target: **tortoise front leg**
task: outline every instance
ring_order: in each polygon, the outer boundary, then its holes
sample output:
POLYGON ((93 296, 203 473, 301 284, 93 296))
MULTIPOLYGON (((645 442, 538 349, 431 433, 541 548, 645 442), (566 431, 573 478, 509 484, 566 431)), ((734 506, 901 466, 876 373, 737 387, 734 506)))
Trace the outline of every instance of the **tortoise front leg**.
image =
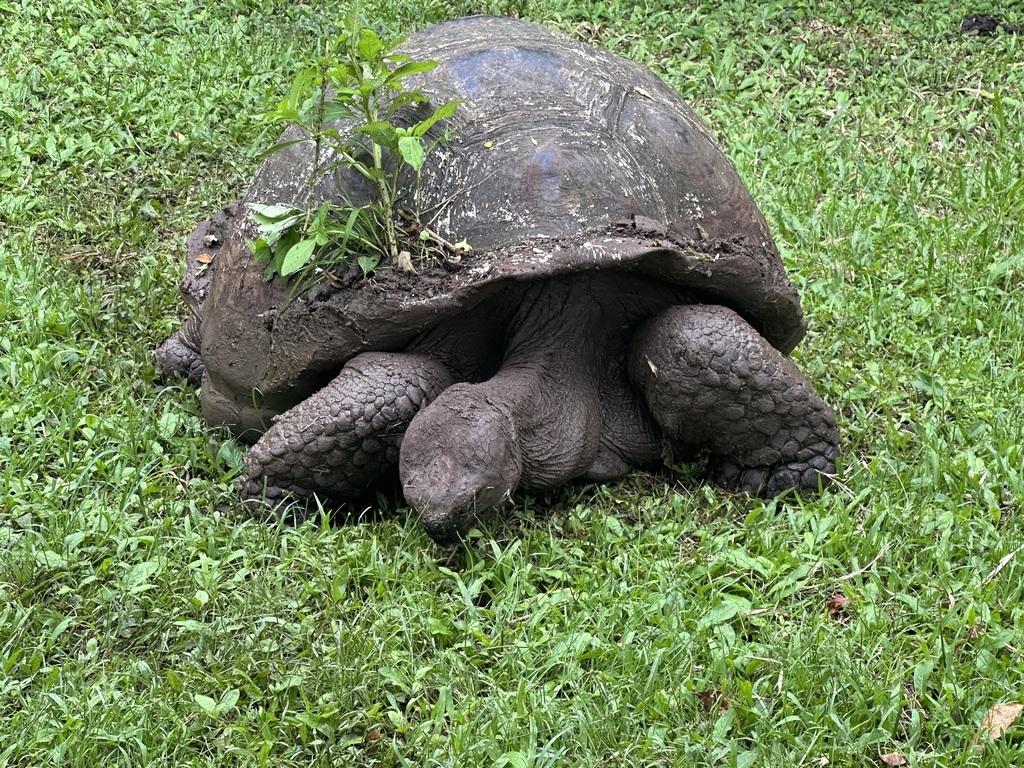
POLYGON ((452 384, 452 375, 444 365, 425 355, 406 353, 364 353, 352 358, 326 387, 276 418, 274 424, 244 456, 245 475, 238 482, 239 493, 248 498, 265 499, 271 506, 292 498, 308 498, 315 492, 335 499, 355 496, 368 488, 388 470, 397 467, 400 443, 407 426, 415 414, 452 384))
POLYGON ((199 324, 196 318, 192 317, 185 322, 180 329, 163 341, 154 351, 154 360, 157 373, 160 381, 166 383, 178 376, 183 377, 194 387, 200 387, 204 371, 204 365, 199 353, 199 324))
POLYGON ((834 471, 838 447, 838 432, 833 413, 814 391, 792 361, 782 355, 731 309, 712 305, 675 306, 648 321, 637 331, 631 344, 629 367, 631 379, 644 397, 655 420, 670 439, 685 447, 710 450, 709 476, 718 486, 771 497, 791 488, 812 492, 827 484, 834 471))

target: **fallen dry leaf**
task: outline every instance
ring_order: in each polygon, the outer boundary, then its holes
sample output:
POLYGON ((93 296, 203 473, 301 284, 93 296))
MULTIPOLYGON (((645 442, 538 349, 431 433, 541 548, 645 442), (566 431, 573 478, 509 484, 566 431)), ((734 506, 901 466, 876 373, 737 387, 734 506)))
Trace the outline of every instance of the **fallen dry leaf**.
POLYGON ((843 592, 837 592, 826 602, 826 607, 830 615, 834 618, 838 619, 846 617, 846 607, 851 601, 843 592))
POLYGON ((1017 703, 1000 703, 992 706, 988 711, 982 721, 979 735, 987 735, 994 740, 1000 738, 1003 734, 1018 718, 1024 710, 1024 705, 1017 703))
POLYGON ((374 729, 367 732, 364 736, 364 745, 369 753, 376 752, 379 743, 382 739, 383 735, 380 729, 374 729))
POLYGON ((330 272, 318 267, 315 271, 316 274, 325 278, 330 285, 335 288, 343 288, 346 284, 330 272))
POLYGON ((908 760, 900 753, 896 752, 889 753, 880 755, 879 758, 883 763, 889 766, 903 766, 908 764, 908 760))
POLYGON ((210 253, 202 252, 196 256, 195 261, 201 264, 208 264, 212 262, 214 257, 210 253))
POLYGON ((730 707, 730 703, 721 692, 713 689, 708 689, 703 691, 697 692, 695 694, 702 707, 705 711, 717 711, 717 715, 720 716, 726 712, 730 707))
POLYGON ((984 627, 979 624, 975 624, 965 629, 961 638, 956 644, 955 648, 959 650, 963 647, 970 644, 984 634, 984 627))
POLYGON ((398 266, 403 270, 401 271, 411 274, 415 274, 417 273, 413 265, 411 258, 411 252, 404 250, 398 254, 397 259, 398 266))

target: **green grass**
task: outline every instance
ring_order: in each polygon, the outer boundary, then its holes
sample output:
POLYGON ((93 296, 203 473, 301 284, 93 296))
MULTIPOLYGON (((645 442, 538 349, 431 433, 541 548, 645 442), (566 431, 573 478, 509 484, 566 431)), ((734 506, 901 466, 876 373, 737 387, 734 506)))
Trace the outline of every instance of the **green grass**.
POLYGON ((190 226, 237 195, 271 137, 258 120, 344 9, 333 4, 238 0, 214 3, 2 0, 0 9, 0 509, 0 766, 719 766, 875 766, 889 752, 922 766, 1007 766, 1024 764, 1024 718, 994 741, 976 740, 984 715, 994 704, 1024 702, 1024 432, 1020 403, 1024 385, 1024 41, 1013 36, 966 40, 955 34, 963 14, 999 10, 966 3, 683 3, 562 0, 370 3, 367 15, 391 38, 451 15, 480 11, 519 12, 644 62, 677 88, 710 123, 768 217, 804 298, 811 332, 797 353, 801 366, 840 416, 843 444, 840 486, 814 501, 761 502, 705 488, 692 471, 523 499, 456 550, 436 549, 404 508, 346 527, 310 521, 294 529, 249 519, 230 490, 238 450, 226 435, 203 425, 194 391, 156 386, 149 350, 178 324, 177 282, 190 226))

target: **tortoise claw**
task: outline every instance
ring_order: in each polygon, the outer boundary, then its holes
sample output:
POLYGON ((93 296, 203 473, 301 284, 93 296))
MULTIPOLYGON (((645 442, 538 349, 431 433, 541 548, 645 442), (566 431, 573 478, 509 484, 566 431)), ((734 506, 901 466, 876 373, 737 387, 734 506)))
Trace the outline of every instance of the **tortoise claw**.
POLYGON ((834 472, 834 466, 830 463, 821 470, 803 463, 799 464, 761 467, 742 467, 724 457, 712 457, 708 464, 707 477, 710 482, 729 491, 741 492, 764 498, 775 498, 793 489, 802 494, 816 494, 831 484, 831 477, 834 472))

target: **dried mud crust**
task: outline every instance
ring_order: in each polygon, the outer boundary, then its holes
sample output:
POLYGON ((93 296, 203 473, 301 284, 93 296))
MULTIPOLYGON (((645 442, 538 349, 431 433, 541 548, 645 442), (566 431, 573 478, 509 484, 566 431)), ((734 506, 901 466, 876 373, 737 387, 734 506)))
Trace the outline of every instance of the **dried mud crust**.
MULTIPOLYGON (((461 276, 487 273, 494 262, 521 265, 521 269, 511 269, 509 277, 525 276, 544 254, 576 251, 619 238, 639 240, 638 246, 653 250, 661 248, 678 251, 696 262, 713 264, 723 255, 749 258, 761 277, 771 276, 773 270, 763 268, 759 262, 765 258, 743 238, 716 239, 687 236, 682 230, 642 217, 635 217, 603 229, 584 232, 574 237, 535 238, 484 253, 476 251, 463 254, 458 262, 443 262, 439 259, 420 266, 416 273, 406 273, 392 264, 381 264, 368 276, 362 276, 355 264, 334 274, 334 285, 327 281, 311 288, 312 298, 323 301, 350 291, 372 291, 382 294, 407 296, 411 300, 425 300, 458 290, 461 276)), ((625 259, 622 268, 628 270, 632 268, 625 259)), ((602 264, 594 263, 593 269, 603 268, 602 264)), ((552 275, 568 270, 557 270, 552 275)))
MULTIPOLYGON (((709 238, 697 229, 691 231, 638 216, 608 227, 571 237, 535 239, 485 253, 466 253, 458 264, 428 267, 415 274, 404 273, 392 264, 382 265, 369 276, 340 289, 325 281, 309 291, 307 305, 326 304, 340 312, 372 317, 382 313, 376 307, 416 313, 419 307, 433 314, 457 312, 488 297, 508 281, 533 281, 572 273, 611 269, 647 275, 689 289, 700 299, 729 306, 739 312, 785 355, 802 339, 805 328, 798 297, 783 271, 778 268, 776 252, 743 237, 709 238)), ((288 311, 302 311, 294 303, 288 311)))

